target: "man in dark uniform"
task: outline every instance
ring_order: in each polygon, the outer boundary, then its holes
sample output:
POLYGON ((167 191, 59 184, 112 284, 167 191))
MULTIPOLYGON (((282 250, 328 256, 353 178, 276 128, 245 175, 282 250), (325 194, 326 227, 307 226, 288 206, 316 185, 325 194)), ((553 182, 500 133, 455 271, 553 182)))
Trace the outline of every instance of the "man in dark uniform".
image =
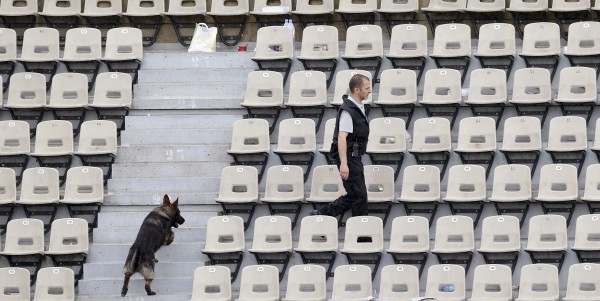
POLYGON ((311 214, 338 216, 351 208, 353 216, 367 215, 367 191, 365 182, 363 165, 361 159, 365 152, 369 133, 369 125, 362 102, 367 99, 371 91, 371 84, 369 78, 363 75, 357 74, 351 78, 349 83, 350 95, 343 95, 343 103, 338 111, 333 141, 331 146, 330 155, 337 163, 346 193, 327 206, 311 214))

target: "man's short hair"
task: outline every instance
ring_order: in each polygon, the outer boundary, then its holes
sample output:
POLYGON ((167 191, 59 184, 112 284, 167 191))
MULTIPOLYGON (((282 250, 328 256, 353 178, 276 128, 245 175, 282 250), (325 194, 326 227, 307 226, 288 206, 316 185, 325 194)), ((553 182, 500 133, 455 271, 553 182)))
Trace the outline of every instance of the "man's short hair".
POLYGON ((367 76, 360 74, 357 74, 353 75, 349 82, 349 85, 350 93, 353 93, 353 91, 355 88, 359 88, 360 89, 363 85, 365 83, 369 81, 369 79, 367 76))

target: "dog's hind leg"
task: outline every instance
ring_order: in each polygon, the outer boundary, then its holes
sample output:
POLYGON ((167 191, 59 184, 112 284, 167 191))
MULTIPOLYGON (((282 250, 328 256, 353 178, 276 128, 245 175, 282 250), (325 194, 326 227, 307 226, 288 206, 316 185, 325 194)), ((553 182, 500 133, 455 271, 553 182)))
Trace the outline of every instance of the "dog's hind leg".
POLYGON ((132 275, 132 273, 125 273, 124 283, 121 292, 121 296, 124 297, 125 297, 128 291, 128 286, 130 278, 132 275))
POLYGON ((145 278, 145 289, 148 295, 156 295, 156 293, 151 290, 151 286, 150 286, 153 279, 151 278, 145 278))

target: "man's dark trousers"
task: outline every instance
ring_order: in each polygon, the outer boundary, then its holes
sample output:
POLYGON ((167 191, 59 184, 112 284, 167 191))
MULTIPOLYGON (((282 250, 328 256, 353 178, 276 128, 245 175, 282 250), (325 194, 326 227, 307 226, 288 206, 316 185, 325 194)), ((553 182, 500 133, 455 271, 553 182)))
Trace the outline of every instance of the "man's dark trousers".
MULTIPOLYGON (((347 180, 343 180, 343 185, 346 191, 346 195, 341 196, 332 203, 320 209, 319 214, 334 216, 342 215, 345 211, 352 209, 352 216, 359 216, 368 215, 367 196, 367 192, 364 175, 364 168, 361 160, 361 156, 357 157, 352 157, 349 153, 347 158, 349 171, 349 176, 347 180)), ((339 170, 340 166, 340 162, 336 162, 339 170)))

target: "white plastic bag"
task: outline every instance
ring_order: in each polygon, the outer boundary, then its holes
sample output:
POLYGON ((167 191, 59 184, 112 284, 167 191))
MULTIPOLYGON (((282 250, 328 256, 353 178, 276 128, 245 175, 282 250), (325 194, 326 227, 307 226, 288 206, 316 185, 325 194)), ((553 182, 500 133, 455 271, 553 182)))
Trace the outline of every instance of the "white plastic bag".
POLYGON ((216 52, 217 27, 209 27, 204 23, 197 23, 190 45, 187 52, 216 52))

